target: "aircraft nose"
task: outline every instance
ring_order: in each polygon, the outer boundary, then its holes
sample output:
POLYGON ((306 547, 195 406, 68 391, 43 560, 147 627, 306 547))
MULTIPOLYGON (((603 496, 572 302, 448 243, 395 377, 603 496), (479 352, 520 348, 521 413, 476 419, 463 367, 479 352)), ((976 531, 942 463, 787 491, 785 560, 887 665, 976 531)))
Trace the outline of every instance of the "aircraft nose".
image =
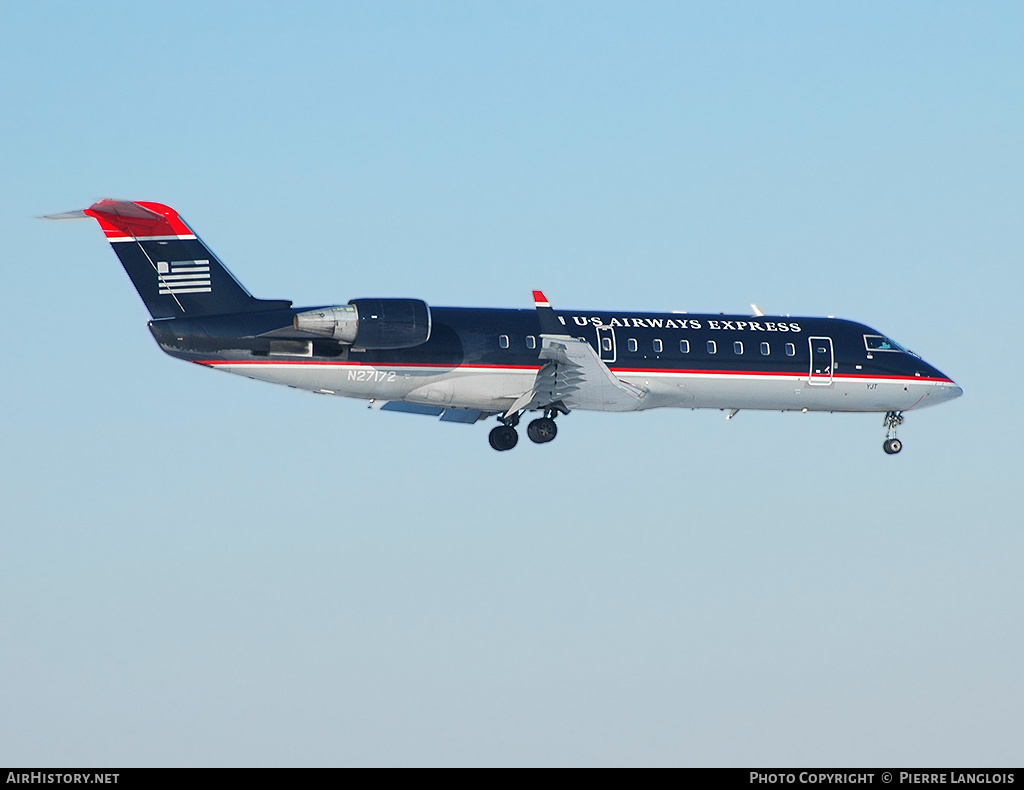
POLYGON ((962 396, 963 395, 963 391, 962 387, 952 381, 950 381, 941 385, 938 393, 940 400, 945 401, 953 400, 962 396))
POLYGON ((929 366, 929 374, 936 385, 929 399, 933 403, 939 403, 954 400, 963 395, 963 388, 955 382, 952 378, 933 367, 929 366))

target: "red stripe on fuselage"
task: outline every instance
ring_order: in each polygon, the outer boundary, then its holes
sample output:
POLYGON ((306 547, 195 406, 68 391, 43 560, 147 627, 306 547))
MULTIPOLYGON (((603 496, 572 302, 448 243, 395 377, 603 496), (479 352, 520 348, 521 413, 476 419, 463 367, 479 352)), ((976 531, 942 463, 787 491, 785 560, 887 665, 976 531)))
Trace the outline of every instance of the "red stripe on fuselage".
POLYGON ((294 365, 317 366, 361 366, 381 368, 390 367, 423 368, 451 370, 460 368, 477 369, 516 370, 539 370, 541 365, 502 365, 460 364, 456 365, 440 364, 385 362, 376 363, 353 361, 288 360, 195 360, 195 363, 213 367, 224 365, 294 365))
MULTIPOLYGON (((460 369, 491 370, 539 370, 541 365, 460 364, 456 365, 416 363, 306 360, 195 360, 197 364, 213 367, 222 366, 270 365, 329 366, 343 366, 386 368, 415 368, 451 370, 460 369)), ((775 371, 711 370, 683 369, 624 368, 610 368, 614 374, 642 373, 647 374, 679 374, 699 376, 732 376, 785 377, 797 379, 806 379, 808 374, 775 371)), ((860 374, 835 374, 832 379, 864 379, 921 382, 954 383, 947 378, 860 374)))
MULTIPOLYGON (((677 369, 651 368, 627 368, 611 367, 612 373, 636 373, 657 374, 662 373, 704 375, 729 375, 807 378, 808 374, 780 371, 723 370, 677 369)), ((830 378, 839 379, 855 379, 924 381, 950 383, 954 383, 951 379, 936 377, 889 375, 879 374, 844 374, 834 373, 830 378)), ((829 378, 828 374, 822 374, 814 377, 818 379, 829 378)))

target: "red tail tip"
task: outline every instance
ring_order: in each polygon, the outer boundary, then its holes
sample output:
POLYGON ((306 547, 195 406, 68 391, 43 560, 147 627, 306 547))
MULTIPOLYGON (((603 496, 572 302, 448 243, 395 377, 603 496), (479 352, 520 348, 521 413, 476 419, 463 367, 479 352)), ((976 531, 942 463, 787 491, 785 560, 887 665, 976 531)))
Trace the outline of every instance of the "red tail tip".
POLYGON ((98 220, 108 239, 167 237, 194 237, 191 231, 180 218, 175 210, 163 204, 148 202, 137 202, 106 199, 96 203, 83 212, 98 220))

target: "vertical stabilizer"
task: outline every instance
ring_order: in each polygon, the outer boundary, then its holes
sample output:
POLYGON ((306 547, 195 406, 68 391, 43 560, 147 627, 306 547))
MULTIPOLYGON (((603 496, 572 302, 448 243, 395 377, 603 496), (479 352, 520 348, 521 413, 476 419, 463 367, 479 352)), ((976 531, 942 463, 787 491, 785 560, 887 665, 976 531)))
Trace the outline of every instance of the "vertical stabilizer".
MULTIPOLYGON (((160 203, 101 200, 81 213, 97 220, 153 318, 164 318, 252 312, 288 308, 289 301, 256 299, 248 292, 185 223, 174 209, 160 203)), ((53 218, 77 216, 77 211, 69 215, 57 215, 53 218)))

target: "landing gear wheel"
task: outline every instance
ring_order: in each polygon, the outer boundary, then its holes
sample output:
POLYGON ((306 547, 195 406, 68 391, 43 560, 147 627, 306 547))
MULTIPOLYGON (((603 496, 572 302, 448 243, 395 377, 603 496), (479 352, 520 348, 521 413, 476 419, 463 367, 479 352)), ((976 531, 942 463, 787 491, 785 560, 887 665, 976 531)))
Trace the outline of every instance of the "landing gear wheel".
POLYGON ((886 439, 883 444, 883 448, 886 453, 891 455, 899 453, 902 448, 902 442, 896 436, 897 429, 905 421, 901 411, 891 411, 886 413, 883 422, 883 427, 887 428, 886 435, 886 439))
POLYGON ((499 425, 490 432, 489 437, 489 442, 492 448, 498 451, 506 451, 515 447, 518 441, 518 434, 514 428, 504 425, 499 425))
POLYGON ((528 426, 527 431, 529 439, 535 443, 542 444, 552 441, 557 436, 557 427, 555 421, 550 418, 544 417, 531 421, 528 426))

